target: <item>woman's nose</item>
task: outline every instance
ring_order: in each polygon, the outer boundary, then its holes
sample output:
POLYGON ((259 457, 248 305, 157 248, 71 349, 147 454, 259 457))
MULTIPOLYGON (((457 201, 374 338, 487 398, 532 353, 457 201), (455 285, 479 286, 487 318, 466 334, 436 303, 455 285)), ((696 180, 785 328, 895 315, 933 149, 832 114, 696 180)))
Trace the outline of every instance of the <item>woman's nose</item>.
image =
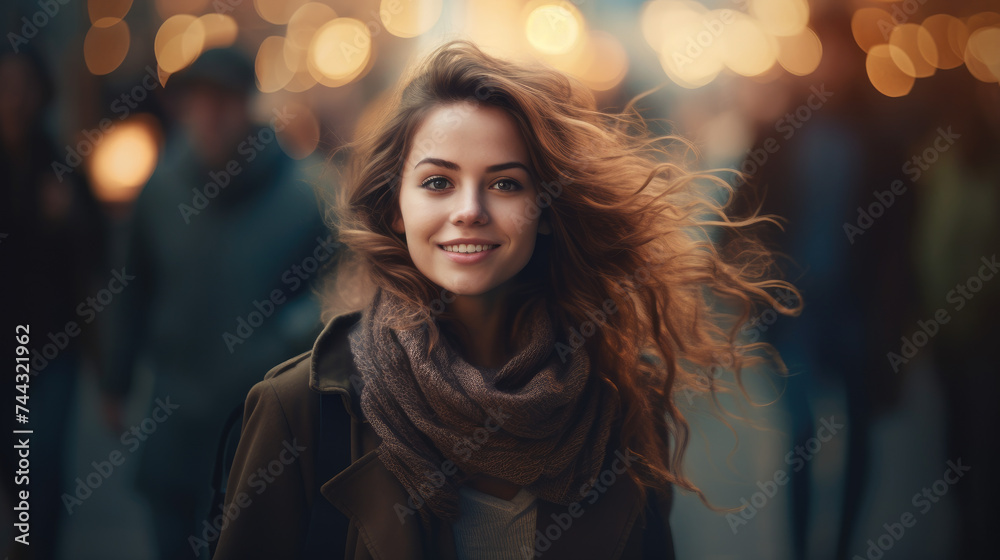
POLYGON ((459 225, 481 225, 487 223, 489 219, 482 191, 477 186, 468 186, 459 190, 458 196, 454 197, 455 203, 455 207, 452 214, 452 223, 459 225))

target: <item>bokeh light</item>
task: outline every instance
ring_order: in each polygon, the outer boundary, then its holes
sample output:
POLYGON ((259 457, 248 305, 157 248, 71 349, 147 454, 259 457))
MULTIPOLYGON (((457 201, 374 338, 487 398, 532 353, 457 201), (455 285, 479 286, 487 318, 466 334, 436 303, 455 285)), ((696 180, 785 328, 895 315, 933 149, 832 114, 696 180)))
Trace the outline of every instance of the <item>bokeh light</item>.
POLYGON ((851 22, 852 33, 858 45, 863 51, 868 52, 875 45, 887 43, 892 30, 895 24, 890 13, 880 8, 872 7, 865 7, 854 12, 851 22))
POLYGON ((889 97, 900 97, 910 93, 915 81, 914 75, 915 71, 912 64, 905 64, 909 57, 897 47, 886 44, 872 46, 868 52, 866 63, 866 68, 870 81, 878 91, 889 97))
POLYGON ((278 91, 290 81, 294 74, 285 63, 284 50, 286 39, 280 36, 269 36, 264 39, 258 49, 255 61, 255 70, 258 82, 258 87, 261 92, 268 93, 278 91))
POLYGON ((522 11, 511 9, 510 5, 492 0, 467 0, 464 5, 464 16, 461 21, 465 35, 479 45, 484 52, 495 56, 516 57, 532 51, 536 56, 539 52, 528 43, 525 34, 524 21, 527 14, 522 11))
POLYGON ((205 29, 202 21, 192 15, 182 14, 168 18, 160 27, 154 41, 154 52, 159 66, 168 73, 174 73, 191 64, 201 53, 205 43, 205 29))
POLYGON ((897 49, 890 49, 890 53, 899 68, 905 71, 912 69, 913 77, 919 78, 928 77, 935 73, 939 58, 933 38, 928 31, 918 24, 907 23, 898 26, 893 29, 888 43, 897 49), (898 59, 905 54, 906 60, 898 59))
POLYGON ((525 34, 529 43, 533 47, 540 52, 546 54, 560 54, 567 53, 580 43, 584 28, 582 16, 575 7, 567 2, 543 3, 533 7, 528 13, 525 23, 525 34))
POLYGON ((411 0, 407 1, 395 0, 382 0, 379 11, 379 17, 386 30, 397 37, 408 38, 418 36, 430 30, 440 18, 443 7, 443 0, 411 0))
POLYGON ((236 40, 238 33, 238 24, 233 18, 227 15, 218 13, 211 13, 200 16, 198 19, 202 24, 204 31, 204 39, 203 50, 227 47, 233 44, 236 40))
MULTIPOLYGON (((181 14, 202 14, 213 0, 155 0, 156 11, 160 18, 166 20, 173 16, 181 14)), ((226 8, 230 8, 229 0, 220 0, 226 8)))
POLYGON ((96 196, 104 202, 127 202, 133 200, 151 175, 157 163, 161 133, 159 122, 150 114, 138 114, 122 122, 117 123, 96 146, 88 162, 87 170, 96 196))
POLYGON ((261 18, 270 23, 282 25, 288 23, 291 16, 308 0, 254 0, 254 6, 258 14, 261 18))
POLYGON ((581 59, 584 63, 573 74, 592 90, 599 91, 607 91, 619 85, 626 76, 629 66, 627 53, 623 45, 612 34, 602 31, 591 31, 586 42, 586 53, 581 59))
POLYGON ((724 59, 726 66, 738 74, 745 76, 756 76, 762 74, 771 68, 777 62, 777 42, 766 33, 762 25, 756 20, 742 15, 726 27, 724 59))
POLYGON ((310 44, 307 59, 308 68, 318 83, 328 87, 338 87, 351 82, 363 72, 370 61, 372 43, 370 33, 366 25, 357 19, 341 17, 326 23, 316 32, 310 44))
POLYGON ((287 91, 298 92, 305 91, 316 85, 317 81, 309 71, 307 58, 310 44, 317 30, 328 22, 337 18, 335 11, 327 5, 316 2, 308 2, 300 7, 290 18, 286 30, 286 39, 284 45, 284 63, 294 74, 284 87, 287 91))
POLYGON ((128 52, 131 40, 129 28, 125 21, 120 19, 112 25, 105 27, 95 25, 90 28, 85 36, 83 48, 85 62, 88 69, 93 75, 104 75, 116 70, 124 60, 128 52))
POLYGON ((110 27, 126 16, 132 5, 132 0, 87 0, 87 6, 89 19, 92 24, 99 27, 110 27))
POLYGON ((966 46, 965 62, 971 74, 980 81, 990 83, 997 82, 1000 77, 1000 28, 994 27, 982 27, 975 30, 970 36, 966 46))
POLYGON ((936 67, 940 69, 950 69, 960 66, 964 63, 963 56, 952 48, 949 42, 949 32, 954 26, 963 27, 964 25, 959 19, 947 14, 936 14, 925 19, 920 26, 928 32, 918 44, 921 53, 927 60, 931 60, 929 53, 932 47, 936 55, 936 67), (930 38, 931 44, 927 43, 926 37, 930 38))
POLYGON ((785 70, 794 75, 804 76, 813 72, 820 64, 823 51, 821 42, 815 31, 805 27, 801 32, 793 36, 777 36, 778 46, 778 62, 785 70))
POLYGON ((810 12, 807 0, 750 0, 749 7, 749 13, 753 15, 767 32, 773 35, 784 36, 795 36, 802 32, 808 24, 810 12))

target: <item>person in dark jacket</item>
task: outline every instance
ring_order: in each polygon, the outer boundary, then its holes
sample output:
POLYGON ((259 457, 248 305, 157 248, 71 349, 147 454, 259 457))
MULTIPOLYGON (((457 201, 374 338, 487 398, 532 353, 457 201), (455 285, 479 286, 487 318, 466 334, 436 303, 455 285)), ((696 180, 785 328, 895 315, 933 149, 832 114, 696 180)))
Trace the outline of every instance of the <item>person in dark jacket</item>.
POLYGON ((252 64, 235 48, 205 51, 193 65, 170 78, 168 92, 176 95, 181 126, 169 140, 161 161, 135 203, 124 271, 129 280, 114 306, 113 334, 108 338, 108 365, 102 383, 106 421, 131 452, 141 453, 136 485, 151 506, 160 560, 197 557, 187 543, 208 506, 216 440, 226 418, 258 378, 254 364, 279 361, 306 349, 321 329, 319 306, 311 289, 320 267, 336 258, 337 246, 323 222, 315 190, 320 187, 315 162, 297 162, 282 152, 275 135, 295 114, 276 116, 268 126, 256 126, 250 118, 249 105, 254 81, 252 64), (143 363, 154 376, 149 416, 138 425, 142 431, 125 432, 121 405, 143 363))
MULTIPOLYGON (((699 372, 721 364, 739 371, 764 359, 746 351, 715 307, 721 301, 745 320, 756 301, 792 313, 761 286, 792 286, 768 278, 767 250, 746 234, 735 255, 711 246, 702 231, 724 209, 651 138, 631 103, 621 115, 598 113, 592 93, 555 70, 496 59, 465 40, 439 46, 400 86, 391 108, 355 143, 338 212, 338 236, 352 256, 338 270, 338 298, 353 288, 362 306, 337 309, 311 351, 277 367, 250 391, 216 536, 207 524, 201 540, 219 539, 214 559, 327 557, 351 559, 673 558, 669 516, 673 485, 702 494, 681 472, 687 424, 672 400, 682 391, 717 392, 716 381, 699 372), (330 448, 350 458, 328 474, 330 448), (344 410, 341 423, 326 423, 327 406, 344 410), (331 504, 335 515, 319 516, 331 504)), ((759 218, 721 224, 737 231, 759 218)))

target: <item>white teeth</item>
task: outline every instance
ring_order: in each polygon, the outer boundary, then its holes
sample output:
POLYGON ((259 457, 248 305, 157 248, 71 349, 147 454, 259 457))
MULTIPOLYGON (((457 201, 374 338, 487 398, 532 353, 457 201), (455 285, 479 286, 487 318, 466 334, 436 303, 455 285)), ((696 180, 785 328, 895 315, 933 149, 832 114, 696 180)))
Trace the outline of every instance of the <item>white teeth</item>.
POLYGON ((464 253, 476 253, 481 252, 495 248, 498 245, 484 245, 462 244, 456 244, 458 245, 442 246, 447 252, 464 253))

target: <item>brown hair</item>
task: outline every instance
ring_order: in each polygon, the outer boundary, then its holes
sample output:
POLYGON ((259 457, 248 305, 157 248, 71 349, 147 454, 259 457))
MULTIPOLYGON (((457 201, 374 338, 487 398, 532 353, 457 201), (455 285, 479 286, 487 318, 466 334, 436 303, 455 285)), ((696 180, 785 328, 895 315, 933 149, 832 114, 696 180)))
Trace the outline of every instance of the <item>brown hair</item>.
POLYGON ((331 218, 349 257, 340 264, 326 315, 364 307, 372 289, 387 290, 410 304, 410 314, 396 318, 395 328, 428 327, 435 341, 439 332, 434 318, 447 318, 441 291, 414 267, 404 239, 390 228, 398 212, 400 176, 415 131, 430 108, 462 101, 504 108, 519 125, 539 183, 537 208, 551 224, 552 234, 540 236, 530 263, 515 277, 511 300, 511 338, 515 339, 528 306, 547 305, 559 326, 575 329, 602 380, 614 389, 624 413, 618 443, 641 459, 630 475, 641 486, 659 488, 670 482, 706 498, 680 470, 688 436, 688 422, 673 400, 680 394, 707 393, 713 398, 724 388, 705 369, 721 366, 733 371, 741 389, 740 370, 771 358, 783 370, 780 359, 766 343, 741 343, 737 334, 758 306, 769 305, 782 314, 795 315, 801 306, 781 304, 769 290, 795 288, 775 277, 774 255, 749 232, 752 226, 775 219, 755 213, 739 220, 725 213, 733 198, 733 187, 716 175, 687 173, 674 146, 691 147, 681 139, 654 136, 634 106, 641 96, 630 101, 620 113, 599 112, 590 90, 552 68, 519 64, 492 57, 467 41, 452 41, 437 48, 392 95, 390 102, 349 146, 347 173, 331 218), (721 230, 731 240, 719 247, 709 239, 712 229, 721 230), (710 186, 727 194, 721 202, 710 186))

